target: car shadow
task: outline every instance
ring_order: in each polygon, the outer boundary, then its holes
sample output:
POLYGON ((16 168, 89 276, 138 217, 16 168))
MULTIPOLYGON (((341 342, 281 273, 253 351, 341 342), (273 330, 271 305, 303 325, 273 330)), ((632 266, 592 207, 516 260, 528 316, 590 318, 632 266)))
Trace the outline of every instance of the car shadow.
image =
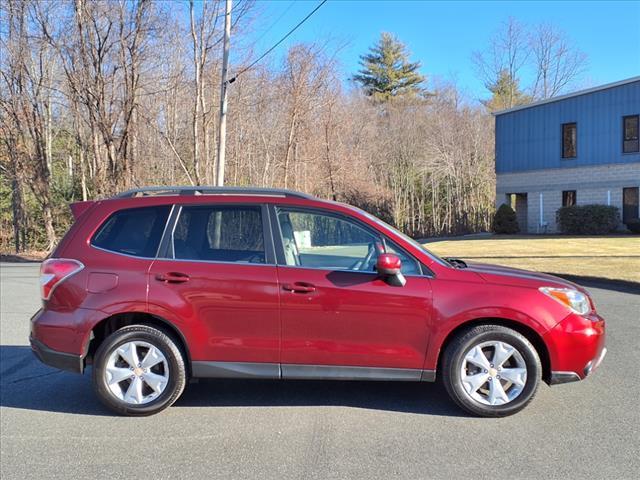
POLYGON ((29 346, 18 346, 0 345, 0 406, 39 411, 105 416, 110 414, 100 403, 93 392, 89 375, 79 375, 55 369, 42 364, 31 351, 29 346))
MULTIPOLYGON (((252 407, 337 406, 439 416, 466 416, 451 401, 440 384, 409 382, 323 381, 297 380, 293 381, 261 380, 201 379, 189 384, 173 408, 206 407, 252 407)), ((93 391, 89 370, 83 376, 54 369, 41 364, 35 357, 28 346, 0 345, 0 406, 21 409, 83 415, 108 416, 112 415, 100 402, 93 391)))
POLYGON ((195 384, 191 384, 175 405, 181 407, 226 406, 249 407, 262 406, 269 407, 292 406, 337 406, 441 416, 466 416, 451 401, 440 384, 409 382, 337 381, 299 380, 280 381, 254 380, 235 380, 201 379, 195 384))

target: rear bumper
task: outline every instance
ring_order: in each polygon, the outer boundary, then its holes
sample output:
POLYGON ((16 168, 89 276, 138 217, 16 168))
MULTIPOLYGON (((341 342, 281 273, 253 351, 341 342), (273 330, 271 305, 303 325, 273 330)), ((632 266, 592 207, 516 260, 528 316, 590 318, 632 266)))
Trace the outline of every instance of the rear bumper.
POLYGON ((58 369, 69 371, 76 373, 83 373, 84 367, 84 359, 79 355, 56 351, 48 347, 44 344, 36 339, 30 336, 30 342, 31 348, 36 357, 43 363, 58 369))
POLYGON ((83 373, 87 348, 87 342, 83 339, 89 335, 79 328, 82 324, 82 320, 88 316, 87 313, 93 312, 80 309, 67 313, 41 309, 31 317, 31 329, 29 339, 32 351, 41 362, 52 367, 77 373, 83 373))
POLYGON ((55 310, 48 308, 37 311, 31 318, 31 337, 46 345, 51 350, 79 355, 86 354, 91 329, 103 316, 102 312, 80 308, 69 310, 55 310))

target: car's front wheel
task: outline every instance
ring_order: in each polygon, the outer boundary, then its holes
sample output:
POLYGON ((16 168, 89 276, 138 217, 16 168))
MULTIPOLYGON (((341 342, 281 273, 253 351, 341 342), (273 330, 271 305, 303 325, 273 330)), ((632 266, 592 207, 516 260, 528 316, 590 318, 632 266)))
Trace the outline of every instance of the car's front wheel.
POLYGON ((446 389, 452 399, 465 410, 475 415, 491 417, 500 417, 513 414, 523 409, 534 398, 541 375, 541 365, 538 353, 529 340, 517 331, 498 325, 479 325, 463 332, 451 341, 444 352, 442 362, 442 378, 446 389))
POLYGON ((158 329, 144 325, 133 325, 119 329, 108 337, 99 347, 94 358, 93 375, 94 388, 101 401, 112 410, 120 414, 141 416, 154 414, 173 404, 184 390, 186 379, 186 374, 183 356, 173 339, 158 329))

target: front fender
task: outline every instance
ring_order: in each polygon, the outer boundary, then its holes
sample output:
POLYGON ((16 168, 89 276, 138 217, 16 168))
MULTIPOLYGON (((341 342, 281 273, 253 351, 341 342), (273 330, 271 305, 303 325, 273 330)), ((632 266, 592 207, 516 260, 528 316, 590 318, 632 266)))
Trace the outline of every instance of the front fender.
POLYGON ((519 324, 532 330, 541 338, 567 314, 562 309, 548 308, 548 302, 540 301, 541 294, 535 289, 516 286, 499 286, 476 282, 458 282, 433 280, 433 313, 430 324, 430 339, 425 357, 424 369, 433 370, 437 368, 438 359, 443 345, 452 332, 466 324, 484 319, 496 319, 519 324))

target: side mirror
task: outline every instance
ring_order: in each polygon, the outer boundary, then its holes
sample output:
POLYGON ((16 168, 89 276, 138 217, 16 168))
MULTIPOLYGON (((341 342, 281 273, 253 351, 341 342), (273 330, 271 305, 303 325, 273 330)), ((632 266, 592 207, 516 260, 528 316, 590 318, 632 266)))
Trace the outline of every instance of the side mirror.
POLYGON ((401 270, 401 261, 399 257, 393 254, 387 253, 383 253, 378 256, 376 264, 376 270, 380 275, 387 276, 393 276, 398 274, 401 270))
POLYGON ((406 280, 401 271, 402 264, 400 259, 396 254, 384 253, 378 256, 376 264, 376 270, 380 276, 384 277, 388 283, 394 286, 403 286, 406 284, 406 280))

